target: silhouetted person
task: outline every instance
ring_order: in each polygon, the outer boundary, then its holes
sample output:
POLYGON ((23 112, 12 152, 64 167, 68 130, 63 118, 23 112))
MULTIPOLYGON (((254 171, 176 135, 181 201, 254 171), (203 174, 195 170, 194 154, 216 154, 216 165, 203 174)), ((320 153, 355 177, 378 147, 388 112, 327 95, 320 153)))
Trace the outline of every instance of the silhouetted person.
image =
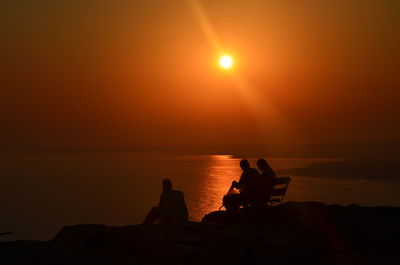
POLYGON ((258 194, 260 179, 261 178, 259 172, 255 169, 250 167, 250 165, 248 161, 244 159, 240 161, 240 166, 243 172, 242 173, 239 182, 233 181, 230 191, 234 188, 240 189, 240 194, 231 194, 231 192, 228 192, 228 195, 224 197, 223 201, 224 205, 228 210, 232 210, 237 209, 240 205, 245 206, 249 205, 254 204, 255 200, 259 197, 258 194))
POLYGON ((245 194, 250 194, 254 192, 254 190, 256 190, 259 183, 260 176, 259 172, 255 169, 250 167, 250 165, 248 161, 244 159, 240 161, 240 166, 243 172, 242 173, 239 181, 235 186, 235 187, 240 189, 240 193, 245 194))
POLYGON ((184 199, 184 195, 181 191, 172 189, 172 182, 168 179, 164 179, 162 182, 162 186, 163 190, 160 196, 159 206, 152 208, 144 220, 143 224, 152 224, 157 221, 161 221, 162 224, 180 224, 184 223, 188 221, 188 211, 184 199))
POLYGON ((276 178, 276 174, 275 172, 270 166, 266 160, 261 158, 257 161, 257 165, 261 173, 261 176, 268 179, 274 179, 276 178))
POLYGON ((261 196, 265 196, 268 201, 270 197, 275 183, 276 178, 276 174, 265 159, 260 159, 257 161, 257 165, 261 173, 261 181, 260 186, 262 190, 260 190, 261 194, 264 194, 261 196))

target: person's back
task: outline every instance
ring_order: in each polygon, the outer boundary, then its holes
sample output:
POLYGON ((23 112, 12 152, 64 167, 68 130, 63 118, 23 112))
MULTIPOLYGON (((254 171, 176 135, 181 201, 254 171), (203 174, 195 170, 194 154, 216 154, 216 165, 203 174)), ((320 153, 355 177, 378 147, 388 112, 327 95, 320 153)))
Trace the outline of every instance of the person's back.
POLYGON ((182 192, 178 190, 171 189, 163 192, 160 197, 159 207, 161 211, 161 217, 162 223, 167 224, 182 223, 188 221, 188 213, 186 205, 184 200, 184 196, 182 192))
POLYGON ((153 224, 154 222, 161 221, 162 224, 180 224, 184 223, 188 221, 188 211, 185 202, 184 198, 184 194, 180 191, 172 189, 172 182, 168 179, 164 179, 162 183, 163 190, 160 196, 159 207, 153 207, 147 215, 143 223, 144 224, 153 224))
POLYGON ((261 180, 260 187, 263 191, 262 192, 265 196, 268 201, 270 197, 275 184, 276 175, 265 159, 260 159, 257 161, 257 165, 261 173, 260 176, 261 176, 261 180))

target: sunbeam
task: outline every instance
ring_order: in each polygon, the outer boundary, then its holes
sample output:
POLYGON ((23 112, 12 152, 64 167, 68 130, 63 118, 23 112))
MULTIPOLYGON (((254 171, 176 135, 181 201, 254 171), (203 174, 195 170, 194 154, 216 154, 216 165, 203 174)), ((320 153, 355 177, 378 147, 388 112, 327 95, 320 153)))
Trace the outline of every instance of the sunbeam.
MULTIPOLYGON (((255 87, 251 85, 246 79, 242 77, 238 71, 230 71, 229 76, 231 79, 233 85, 238 92, 248 108, 249 108, 262 136, 272 138, 267 140, 284 141, 290 139, 293 132, 293 128, 291 128, 286 120, 276 108, 271 100, 266 100, 258 94, 255 87)), ((199 0, 190 0, 191 6, 202 30, 211 44, 216 54, 222 54, 219 60, 219 65, 226 70, 231 70, 234 63, 233 58, 225 52, 226 50, 219 39, 217 34, 205 11, 203 6, 199 0)))

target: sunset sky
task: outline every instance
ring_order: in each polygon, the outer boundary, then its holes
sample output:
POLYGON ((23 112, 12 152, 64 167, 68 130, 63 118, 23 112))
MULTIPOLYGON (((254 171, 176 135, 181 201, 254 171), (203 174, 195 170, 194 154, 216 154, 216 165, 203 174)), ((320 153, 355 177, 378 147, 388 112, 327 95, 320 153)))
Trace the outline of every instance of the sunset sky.
POLYGON ((312 0, 248 1, 230 0, 144 0, 140 1, 128 0, 105 1, 93 0, 45 0, 29 1, 1 0, 0 5, 0 150, 43 147, 47 148, 114 146, 231 144, 242 143, 295 143, 389 141, 400 141, 400 2, 396 0, 385 1, 361 0, 328 1, 312 0), (221 69, 218 64, 219 57, 225 53, 231 54, 235 62, 232 69, 221 69))

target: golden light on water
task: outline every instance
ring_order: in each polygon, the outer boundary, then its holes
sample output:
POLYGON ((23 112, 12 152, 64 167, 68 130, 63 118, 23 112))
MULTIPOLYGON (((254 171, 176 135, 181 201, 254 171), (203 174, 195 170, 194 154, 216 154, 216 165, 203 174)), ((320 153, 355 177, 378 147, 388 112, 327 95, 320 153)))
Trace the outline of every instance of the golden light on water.
POLYGON ((233 65, 234 62, 233 59, 230 55, 224 55, 222 56, 221 56, 219 60, 219 64, 222 68, 226 69, 230 69, 233 65))

